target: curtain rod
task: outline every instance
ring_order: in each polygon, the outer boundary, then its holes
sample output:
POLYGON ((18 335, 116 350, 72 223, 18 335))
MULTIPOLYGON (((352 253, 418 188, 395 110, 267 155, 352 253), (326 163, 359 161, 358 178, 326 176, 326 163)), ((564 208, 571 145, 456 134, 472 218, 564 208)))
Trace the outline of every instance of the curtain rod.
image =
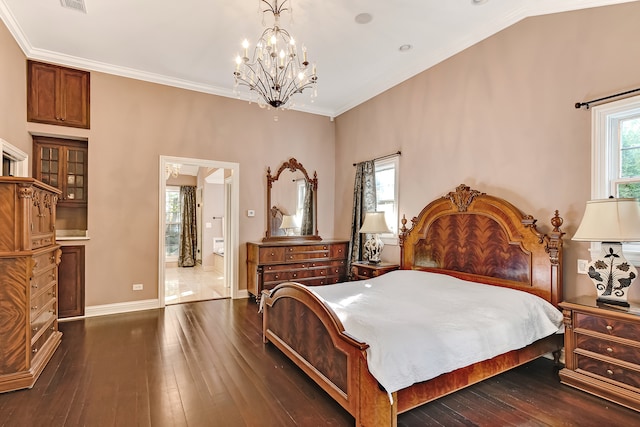
MULTIPOLYGON (((401 155, 401 151, 399 149, 398 151, 387 155, 382 156, 372 159, 372 161, 380 160, 396 156, 400 156, 401 155)), ((358 163, 353 163, 353 166, 356 166, 357 164, 358 163)))
POLYGON ((585 102, 579 102, 575 103, 575 107, 576 109, 580 109, 582 107, 586 107, 587 111, 590 107, 590 104, 602 101, 621 96, 640 91, 640 88, 636 88, 631 90, 604 97, 585 102))

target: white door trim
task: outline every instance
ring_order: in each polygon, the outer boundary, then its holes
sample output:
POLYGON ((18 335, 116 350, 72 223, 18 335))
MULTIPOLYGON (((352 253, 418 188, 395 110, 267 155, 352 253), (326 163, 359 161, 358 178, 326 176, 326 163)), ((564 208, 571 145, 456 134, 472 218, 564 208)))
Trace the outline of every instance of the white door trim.
POLYGON ((212 168, 221 168, 231 170, 231 175, 229 179, 230 197, 230 203, 227 209, 229 213, 227 224, 228 234, 225 238, 225 261, 229 268, 225 270, 225 278, 230 285, 231 299, 242 298, 239 292, 238 274, 239 264, 239 174, 239 163, 169 156, 161 155, 159 163, 159 209, 158 216, 159 220, 158 239, 158 307, 165 307, 165 262, 164 258, 165 250, 164 232, 165 228, 165 206, 166 182, 165 169, 167 164, 190 164, 212 168))

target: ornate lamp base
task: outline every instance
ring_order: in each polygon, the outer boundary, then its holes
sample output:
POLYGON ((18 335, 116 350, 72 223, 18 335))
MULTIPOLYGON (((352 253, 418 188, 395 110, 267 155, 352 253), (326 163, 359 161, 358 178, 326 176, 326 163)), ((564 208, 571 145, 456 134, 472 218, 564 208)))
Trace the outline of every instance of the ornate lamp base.
POLYGON ((627 299, 628 289, 638 273, 636 268, 625 259, 622 252, 622 243, 603 242, 601 248, 601 253, 588 264, 588 274, 590 278, 595 284, 598 296, 597 301, 603 303, 625 306, 629 306, 627 299))
POLYGON ((384 244, 378 234, 374 234, 371 238, 366 241, 364 245, 363 256, 364 259, 368 260, 369 264, 378 264, 382 261, 380 257, 384 244))

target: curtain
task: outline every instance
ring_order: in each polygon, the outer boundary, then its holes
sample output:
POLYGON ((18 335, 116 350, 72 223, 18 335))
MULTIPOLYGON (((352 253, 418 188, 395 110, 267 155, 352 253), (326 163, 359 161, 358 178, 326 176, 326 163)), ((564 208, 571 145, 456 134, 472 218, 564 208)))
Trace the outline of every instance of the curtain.
MULTIPOLYGON (((349 247, 349 264, 357 261, 362 260, 362 235, 358 232, 362 226, 366 212, 372 212, 376 210, 376 198, 375 177, 374 160, 358 163, 356 166, 356 173, 354 187, 354 192, 351 233, 349 247)), ((349 275, 351 275, 351 270, 349 267, 349 275)))
POLYGON ((302 222, 300 230, 300 235, 315 235, 314 224, 313 188, 313 183, 306 181, 305 184, 305 192, 302 210, 302 222))
POLYGON ((179 267, 191 267, 195 266, 196 259, 197 241, 196 216, 196 186, 180 186, 180 198, 182 210, 182 215, 178 264, 179 267))

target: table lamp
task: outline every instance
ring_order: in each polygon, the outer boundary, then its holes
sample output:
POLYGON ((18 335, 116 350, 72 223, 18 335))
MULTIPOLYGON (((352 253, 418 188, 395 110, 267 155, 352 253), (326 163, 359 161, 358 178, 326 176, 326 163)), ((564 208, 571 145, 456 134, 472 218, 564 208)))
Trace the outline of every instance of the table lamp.
POLYGON ((286 236, 290 236, 294 235, 294 231, 293 230, 298 227, 296 220, 294 215, 283 215, 282 224, 281 222, 280 228, 284 230, 285 230, 285 234, 286 236))
POLYGON ((592 200, 587 202, 583 218, 572 240, 581 241, 602 242, 600 255, 594 256, 588 266, 588 274, 596 287, 599 302, 629 307, 627 292, 630 286, 638 274, 637 269, 625 259, 622 249, 622 242, 640 242, 640 206, 636 198, 611 198, 599 200, 592 200))
POLYGON ((359 232, 362 233, 371 234, 370 238, 366 240, 363 253, 363 258, 368 259, 370 264, 379 264, 381 261, 380 257, 384 244, 378 235, 381 233, 391 233, 387 225, 385 218, 385 213, 380 211, 376 212, 366 212, 364 222, 359 232))

